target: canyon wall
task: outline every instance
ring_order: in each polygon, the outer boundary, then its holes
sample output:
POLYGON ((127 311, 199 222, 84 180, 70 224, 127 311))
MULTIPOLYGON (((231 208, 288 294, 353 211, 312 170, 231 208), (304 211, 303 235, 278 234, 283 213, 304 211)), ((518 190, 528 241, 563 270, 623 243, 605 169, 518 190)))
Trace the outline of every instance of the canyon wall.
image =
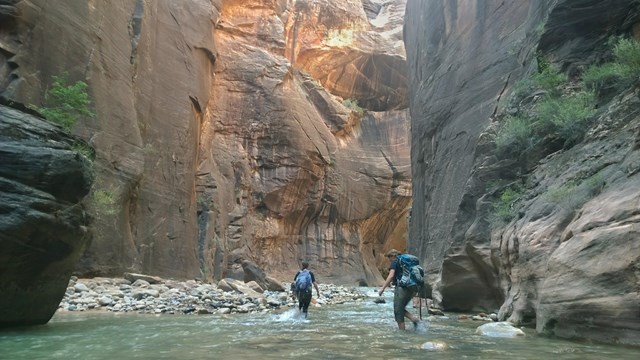
MULTIPOLYGON (((639 10, 633 2, 580 0, 542 1, 408 1, 405 34, 411 93, 413 201, 408 249, 424 259, 434 291, 434 299, 446 310, 469 311, 495 311, 500 319, 535 326, 540 333, 637 345, 640 332, 640 284, 638 235, 640 139, 636 82, 592 104, 595 108, 593 126, 585 131, 584 140, 570 146, 547 139, 522 157, 497 156, 495 139, 500 122, 519 111, 510 101, 526 81, 547 66, 557 66, 576 85, 586 67, 605 59, 607 41, 614 36, 633 34, 633 26, 639 10), (506 189, 519 189, 519 196, 505 206, 514 214, 505 225, 490 221, 506 189)), ((534 104, 545 96, 544 90, 527 94, 522 103, 534 104)), ((569 94, 577 88, 566 88, 569 94)))
POLYGON ((95 148, 95 183, 85 204, 92 218, 91 242, 76 271, 81 276, 118 276, 127 271, 184 279, 197 278, 210 281, 226 277, 243 278, 242 264, 253 263, 270 275, 288 281, 303 260, 308 260, 321 282, 374 285, 382 280, 378 269, 385 264, 382 253, 390 247, 405 247, 411 187, 410 180, 406 64, 401 32, 405 1, 357 0, 342 1, 168 0, 63 1, 7 1, 0 27, 0 97, 15 104, 42 105, 53 76, 67 73, 70 81, 86 80, 96 116, 76 124, 71 130, 95 148))

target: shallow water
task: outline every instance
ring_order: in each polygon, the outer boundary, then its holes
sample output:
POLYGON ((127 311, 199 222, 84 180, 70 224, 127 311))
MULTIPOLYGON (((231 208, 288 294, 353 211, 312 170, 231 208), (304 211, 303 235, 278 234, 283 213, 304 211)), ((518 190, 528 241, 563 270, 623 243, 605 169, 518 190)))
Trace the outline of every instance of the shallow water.
POLYGON ((188 359, 337 359, 552 359, 556 360, 573 359, 640 359, 640 349, 545 338, 525 329, 527 337, 514 339, 484 337, 475 334, 475 330, 482 322, 449 320, 432 321, 424 328, 402 332, 397 330, 392 314, 392 291, 385 294, 386 304, 374 304, 375 289, 370 289, 370 300, 358 303, 310 308, 309 319, 302 319, 294 309, 277 314, 190 315, 148 315, 87 312, 79 313, 57 313, 48 325, 21 330, 0 332, 0 359, 188 359), (435 340, 444 341, 450 346, 446 351, 429 352, 420 348, 423 343, 435 340))

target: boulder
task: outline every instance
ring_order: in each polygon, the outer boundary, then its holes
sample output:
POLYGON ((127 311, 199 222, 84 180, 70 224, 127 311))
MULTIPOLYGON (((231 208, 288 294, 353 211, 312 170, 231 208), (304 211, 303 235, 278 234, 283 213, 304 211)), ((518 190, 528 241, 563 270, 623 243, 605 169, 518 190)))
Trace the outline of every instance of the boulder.
POLYGON ((159 277, 155 276, 141 274, 131 273, 124 273, 123 277, 132 283, 135 283, 137 279, 138 280, 143 280, 149 283, 150 284, 158 284, 163 282, 163 279, 159 277))
POLYGON ((55 126, 39 118, 0 104, 0 249, 0 327, 44 324, 52 317, 65 293, 73 270, 89 239, 87 231, 88 219, 80 202, 88 194, 92 181, 91 161, 73 149, 82 143, 55 126))
POLYGON ((220 280, 217 287, 224 291, 236 291, 241 293, 247 296, 255 298, 260 298, 264 296, 264 295, 254 290, 246 284, 240 281, 234 279, 227 278, 220 280))

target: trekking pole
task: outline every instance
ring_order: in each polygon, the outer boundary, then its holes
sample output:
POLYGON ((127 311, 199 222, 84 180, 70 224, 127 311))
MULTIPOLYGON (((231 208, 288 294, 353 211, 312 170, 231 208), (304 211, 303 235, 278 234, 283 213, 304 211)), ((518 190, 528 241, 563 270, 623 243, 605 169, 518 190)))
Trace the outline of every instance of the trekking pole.
POLYGON ((422 296, 424 292, 424 286, 425 285, 421 286, 419 292, 420 290, 419 297, 419 315, 421 321, 422 319, 422 296))

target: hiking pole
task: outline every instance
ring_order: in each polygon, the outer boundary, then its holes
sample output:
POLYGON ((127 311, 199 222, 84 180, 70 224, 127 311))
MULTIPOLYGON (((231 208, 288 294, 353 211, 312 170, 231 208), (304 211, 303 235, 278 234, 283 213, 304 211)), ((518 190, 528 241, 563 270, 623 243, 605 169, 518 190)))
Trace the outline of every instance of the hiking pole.
POLYGON ((422 296, 424 292, 424 285, 420 287, 419 292, 419 315, 421 321, 422 319, 422 296))

